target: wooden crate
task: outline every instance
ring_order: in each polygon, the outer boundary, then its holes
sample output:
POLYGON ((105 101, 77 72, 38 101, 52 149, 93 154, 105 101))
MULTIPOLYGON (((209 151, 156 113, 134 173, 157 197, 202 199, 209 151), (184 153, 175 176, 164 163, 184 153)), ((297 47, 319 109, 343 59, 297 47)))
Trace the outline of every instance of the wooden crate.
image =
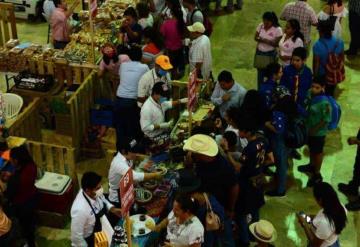
POLYGON ((78 182, 76 170, 75 149, 63 146, 50 144, 39 142, 31 141, 27 141, 28 148, 34 160, 38 167, 43 169, 46 171, 62 174, 70 176, 73 180, 75 186, 75 190, 79 189, 78 188, 78 182))
POLYGON ((7 3, 0 3, 0 46, 4 46, 8 40, 13 39, 17 39, 16 19, 15 18, 14 12, 14 8, 13 4, 7 3))
POLYGON ((13 122, 6 125, 9 130, 9 134, 12 136, 16 136, 25 138, 29 140, 37 141, 41 141, 41 125, 39 115, 39 110, 41 102, 41 99, 37 97, 32 100, 13 121, 13 122))

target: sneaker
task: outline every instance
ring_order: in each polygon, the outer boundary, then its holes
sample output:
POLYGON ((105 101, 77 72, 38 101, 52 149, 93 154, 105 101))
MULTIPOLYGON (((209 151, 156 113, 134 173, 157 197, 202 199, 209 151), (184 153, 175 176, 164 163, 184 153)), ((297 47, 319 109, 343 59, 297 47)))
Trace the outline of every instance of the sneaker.
POLYGON ((285 197, 286 193, 285 192, 281 193, 280 193, 276 190, 270 190, 269 192, 268 190, 265 194, 270 197, 285 197))
POLYGON ((299 172, 308 173, 313 173, 313 166, 309 164, 305 165, 302 165, 297 168, 299 172))
POLYGON ((307 183, 307 187, 312 187, 316 184, 322 182, 323 179, 321 175, 319 174, 315 174, 317 175, 314 175, 309 179, 307 183))
POLYGON ((350 202, 345 205, 346 209, 350 211, 355 211, 360 210, 360 199, 359 197, 356 201, 350 202))
POLYGON ((301 160, 301 154, 295 149, 293 149, 290 154, 291 157, 297 160, 301 160))
POLYGON ((351 183, 347 184, 343 183, 339 183, 338 186, 338 190, 343 193, 347 195, 357 196, 358 194, 358 189, 350 184, 351 183))

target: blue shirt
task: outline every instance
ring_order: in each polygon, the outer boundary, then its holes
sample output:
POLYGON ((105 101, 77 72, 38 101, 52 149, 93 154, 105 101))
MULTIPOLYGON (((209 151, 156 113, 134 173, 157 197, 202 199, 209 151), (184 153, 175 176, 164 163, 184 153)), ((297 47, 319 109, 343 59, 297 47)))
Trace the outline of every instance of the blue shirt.
POLYGON ((288 89, 294 98, 296 97, 296 103, 303 105, 309 89, 310 89, 312 82, 312 73, 310 69, 305 65, 299 70, 301 71, 296 70, 294 66, 293 65, 289 65, 285 67, 283 71, 283 75, 280 81, 280 85, 282 85, 288 89), (297 90, 296 89, 296 76, 299 76, 299 80, 297 90))
POLYGON ((137 99, 138 89, 138 84, 141 77, 149 70, 148 66, 137 61, 131 61, 123 63, 122 63, 119 70, 120 80, 120 84, 117 89, 116 96, 118 97, 130 99, 137 99))
POLYGON ((272 94, 273 90, 277 85, 277 84, 274 80, 270 79, 269 79, 263 83, 261 83, 259 88, 259 92, 261 96, 265 102, 265 105, 267 109, 270 109, 272 104, 272 94))
POLYGON ((326 65, 329 52, 333 52, 334 51, 337 55, 343 52, 344 50, 344 42, 341 40, 333 36, 329 39, 321 38, 314 44, 313 48, 313 52, 314 56, 319 56, 320 58, 320 66, 319 68, 318 75, 325 75, 326 71, 325 69, 325 65, 326 65), (336 43, 337 45, 336 50, 335 47, 336 43), (323 44, 326 43, 327 47, 323 44))
POLYGON ((218 106, 220 111, 221 117, 224 117, 226 110, 230 108, 231 107, 240 107, 243 101, 246 94, 246 89, 239 84, 235 82, 234 83, 234 84, 229 90, 225 90, 221 88, 219 82, 217 82, 214 89, 213 93, 211 97, 211 100, 214 105, 218 106), (222 96, 226 94, 230 94, 231 95, 229 100, 225 102, 222 100, 222 96))

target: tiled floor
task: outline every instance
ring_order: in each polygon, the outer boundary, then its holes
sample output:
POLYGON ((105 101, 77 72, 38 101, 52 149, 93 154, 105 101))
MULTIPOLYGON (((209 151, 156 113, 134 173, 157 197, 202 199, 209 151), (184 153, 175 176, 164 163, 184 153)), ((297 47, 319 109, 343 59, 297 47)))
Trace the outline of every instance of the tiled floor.
MULTIPOLYGON (((281 0, 244 0, 245 4, 243 10, 227 15, 215 18, 214 32, 211 38, 214 63, 214 71, 216 76, 222 69, 227 69, 233 72, 236 81, 242 84, 248 89, 255 88, 256 74, 252 66, 255 47, 254 36, 255 28, 261 20, 262 13, 269 10, 279 13, 283 5, 289 1, 281 0)), ((339 95, 338 99, 341 105, 343 115, 339 129, 329 135, 326 144, 326 155, 322 171, 325 181, 330 182, 335 186, 340 182, 350 180, 355 153, 355 147, 350 147, 346 144, 346 140, 350 135, 355 135, 360 124, 360 58, 347 62, 346 73, 347 79, 339 87, 339 95)), ((295 217, 295 212, 302 210, 311 213, 315 213, 319 210, 312 196, 312 191, 306 187, 307 176, 297 172, 296 167, 309 161, 305 154, 301 161, 295 161, 290 173, 289 190, 286 198, 276 199, 267 199, 267 203, 261 211, 261 217, 273 222, 278 232, 278 239, 275 244, 280 247, 287 246, 306 246, 306 238, 295 217)), ((69 225, 64 229, 60 230, 44 227, 40 227, 38 231, 38 247, 51 247, 70 246, 69 237, 69 225)), ((360 246, 360 214, 349 212, 348 217, 348 223, 340 238, 342 247, 353 247, 360 246)), ((42 43, 46 43, 47 24, 29 24, 22 22, 18 24, 19 37, 24 41, 32 41, 42 43)), ((80 170, 95 170, 106 176, 108 164, 103 160, 79 163, 80 170)), ((347 20, 343 20, 344 38, 348 48, 349 35, 347 25, 347 20)), ((310 0, 308 1, 318 12, 321 0, 310 0)), ((340 193, 341 202, 346 203, 348 199, 340 193)), ((313 41, 318 36, 313 28, 313 41)), ((311 66, 311 58, 307 63, 311 66)))

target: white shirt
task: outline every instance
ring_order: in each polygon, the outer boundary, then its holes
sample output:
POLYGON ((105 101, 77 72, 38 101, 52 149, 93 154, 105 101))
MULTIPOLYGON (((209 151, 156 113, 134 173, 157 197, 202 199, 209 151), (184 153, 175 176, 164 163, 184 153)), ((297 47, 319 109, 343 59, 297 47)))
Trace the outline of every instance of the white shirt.
MULTIPOLYGON (((170 86, 169 83, 171 79, 170 78, 170 73, 167 73, 166 76, 159 77, 156 72, 155 69, 155 67, 144 74, 141 78, 139 82, 138 89, 138 97, 149 97, 151 94, 154 84, 161 81, 167 83, 169 87, 170 86)), ((138 105, 140 108, 143 104, 144 103, 138 102, 138 105)))
MULTIPOLYGON (((298 37, 295 41, 294 43, 293 38, 293 37, 286 39, 286 35, 285 33, 279 42, 279 47, 280 55, 283 56, 287 56, 291 57, 293 52, 295 48, 299 47, 303 47, 304 45, 303 41, 298 37)), ((281 59, 282 65, 289 65, 290 63, 290 59, 289 59, 285 61, 281 59)))
MULTIPOLYGON (((89 237, 92 233, 94 229, 95 225, 95 216, 90 206, 86 200, 83 194, 83 190, 81 188, 72 204, 71 213, 71 247, 86 247, 87 243, 85 242, 85 238, 89 237)), ((108 210, 114 206, 111 203, 107 201, 103 195, 95 200, 89 197, 84 193, 89 200, 95 212, 96 213, 100 212, 103 208, 104 202, 107 209, 108 210)))
POLYGON ((201 36, 192 41, 191 44, 189 52, 189 58, 190 70, 191 72, 194 68, 195 70, 196 63, 202 63, 201 72, 204 80, 205 79, 209 79, 212 66, 211 44, 209 38, 205 35, 201 35, 201 36))
MULTIPOLYGON (((274 41, 279 38, 282 37, 283 33, 281 27, 275 27, 273 26, 267 30, 264 29, 264 26, 262 22, 261 24, 259 24, 256 31, 259 33, 259 37, 265 39, 272 41, 274 41)), ((262 52, 267 52, 274 51, 275 49, 275 47, 268 44, 262 42, 258 42, 257 49, 262 52)))
MULTIPOLYGON (((337 241, 338 237, 338 236, 335 232, 335 226, 333 222, 330 222, 323 212, 322 208, 318 213, 313 220, 312 224, 316 229, 314 233, 316 237, 322 240, 324 240, 320 247, 327 247, 332 245, 337 241)), ((346 212, 345 206, 344 208, 345 212, 346 212)))
POLYGON ((149 14, 148 18, 142 18, 138 20, 138 24, 140 24, 143 30, 144 29, 147 27, 152 27, 154 22, 154 20, 152 14, 149 14))
POLYGON ((141 128, 145 135, 146 136, 150 138, 153 138, 160 135, 166 131, 167 130, 161 129, 154 129, 154 125, 158 125, 165 122, 165 111, 172 108, 172 101, 167 101, 163 102, 160 106, 152 97, 149 97, 145 102, 141 109, 140 116, 140 122, 141 128))
POLYGON ((225 90, 221 88, 219 82, 217 82, 211 97, 211 101, 217 106, 219 107, 220 115, 224 118, 226 110, 230 108, 231 107, 240 107, 245 97, 247 90, 235 81, 234 84, 229 90, 225 90), (223 102, 222 98, 226 93, 230 94, 230 98, 227 102, 223 102))
POLYGON ((118 97, 130 99, 137 99, 138 85, 140 78, 149 70, 148 66, 137 61, 129 61, 121 64, 119 71, 119 77, 121 74, 120 84, 117 89, 116 96, 118 97))
POLYGON ((200 244, 204 242, 204 228, 202 224, 198 218, 194 216, 189 220, 183 224, 179 225, 176 222, 176 218, 172 210, 168 216, 167 234, 166 238, 173 246, 178 247, 189 246, 193 244, 200 244))
POLYGON ((43 4, 43 10, 44 16, 47 22, 51 21, 50 20, 51 15, 54 9, 56 8, 54 2, 51 0, 45 0, 43 4))
MULTIPOLYGON (((120 181, 123 176, 128 170, 128 169, 132 167, 132 161, 128 161, 120 152, 117 152, 111 163, 108 176, 109 184, 109 200, 113 202, 119 202, 118 195, 119 185, 120 181)), ((142 172, 137 172, 133 170, 133 178, 134 182, 140 182, 144 180, 144 173, 142 172)))

